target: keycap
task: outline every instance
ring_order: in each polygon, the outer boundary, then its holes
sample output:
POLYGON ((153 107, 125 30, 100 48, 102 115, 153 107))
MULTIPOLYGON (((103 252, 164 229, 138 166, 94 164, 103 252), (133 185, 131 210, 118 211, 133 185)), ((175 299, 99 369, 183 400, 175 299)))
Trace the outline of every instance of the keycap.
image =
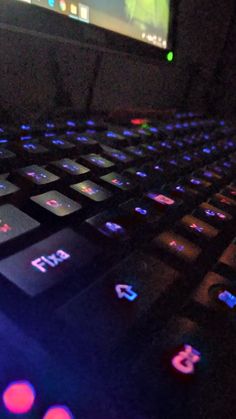
POLYGON ((123 191, 127 191, 132 189, 135 187, 135 183, 124 176, 116 172, 112 172, 108 174, 100 177, 100 179, 107 183, 111 185, 115 188, 119 189, 123 191))
POLYGON ((130 146, 125 148, 124 147, 124 151, 131 154, 132 155, 139 158, 145 158, 147 155, 145 151, 142 147, 138 146, 130 146))
POLYGON ((235 214, 236 212, 236 199, 232 199, 232 198, 221 193, 217 193, 213 195, 210 202, 211 202, 217 206, 218 206, 224 210, 229 212, 230 213, 235 214))
POLYGON ((81 282, 82 269, 91 263, 98 254, 99 250, 85 239, 70 229, 66 228, 31 246, 7 258, 0 261, 0 273, 22 290, 29 296, 34 297, 62 281, 69 282, 74 282, 79 289, 81 282))
POLYGON ((179 209, 182 204, 182 201, 176 198, 174 198, 170 196, 164 192, 160 192, 150 191, 152 192, 148 192, 146 196, 152 200, 160 211, 167 213, 174 212, 175 212, 177 216, 178 214, 179 209))
POLYGON ((187 183, 190 187, 199 191, 202 193, 206 194, 206 195, 210 193, 212 187, 212 183, 199 178, 200 177, 194 176, 187 180, 187 183))
MULTIPOLYGON (((205 222, 191 215, 185 215, 179 222, 180 226, 181 226, 192 235, 197 237, 200 238, 204 238, 208 240, 216 238, 218 236, 219 232, 216 228, 205 222)), ((201 246, 201 242, 200 240, 200 244, 201 246)))
POLYGON ((140 139, 140 135, 136 132, 134 131, 136 130, 128 129, 124 128, 126 129, 121 130, 122 135, 125 137, 129 138, 130 141, 135 143, 136 142, 140 139), (132 141, 133 140, 135 141, 132 141))
POLYGON ((75 146, 75 145, 68 141, 61 138, 54 138, 49 141, 49 145, 53 148, 61 150, 70 150, 74 148, 75 146))
POLYGON ((195 205, 201 200, 202 196, 200 192, 191 188, 187 186, 183 183, 178 183, 170 189, 170 195, 175 197, 175 196, 179 198, 190 205, 193 206, 195 205))
POLYGON ((213 171, 209 170, 211 169, 206 169, 198 172, 198 175, 203 178, 207 180, 209 180, 214 184, 218 185, 222 184, 222 177, 218 174, 213 171))
POLYGON ((77 145, 80 150, 84 151, 88 151, 92 152, 93 151, 95 152, 99 147, 98 142, 93 138, 87 134, 79 134, 81 135, 77 135, 73 136, 71 140, 77 145))
POLYGON ((198 209, 194 211, 194 216, 196 213, 196 215, 205 220, 209 223, 217 226, 222 228, 223 227, 232 220, 232 216, 228 213, 206 202, 203 202, 199 207, 198 209))
POLYGON ((59 192, 55 190, 52 190, 45 193, 36 196, 32 196, 30 199, 34 202, 47 210, 55 215, 59 217, 63 217, 71 214, 77 211, 83 207, 78 203, 67 197, 59 192))
POLYGON ((125 174, 126 174, 135 180, 139 183, 139 186, 147 186, 151 184, 151 176, 145 168, 132 167, 126 170, 125 169, 125 174))
MULTIPOLYGON (((154 325, 146 326, 147 332, 142 328, 131 338, 124 341, 119 345, 118 349, 113 351, 111 358, 112 368, 106 376, 106 381, 113 394, 122 400, 126 400, 127 406, 126 410, 131 411, 131 417, 136 417, 136 411, 140 417, 163 418, 191 417, 196 419, 201 417, 202 407, 199 400, 204 401, 204 414, 207 409, 207 417, 214 417, 215 405, 213 395, 211 399, 212 403, 208 404, 212 385, 216 392, 218 387, 209 377, 216 373, 220 380, 222 373, 221 368, 217 369, 217 360, 219 364, 222 355, 218 351, 216 356, 211 357, 217 344, 220 344, 220 339, 213 339, 211 332, 208 339, 196 321, 191 320, 185 317, 174 317, 161 328, 159 318, 153 319, 154 325), (170 413, 170 405, 165 400, 170 400, 173 404, 170 413), (126 342, 129 347, 125 350, 122 346, 126 342)), ((221 389, 217 393, 220 398, 221 389)), ((223 355, 226 362, 227 356, 223 355)), ((224 416, 224 409, 221 410, 224 416)))
POLYGON ((111 197, 111 193, 101 186, 89 180, 86 181, 71 185, 71 188, 88 198, 93 201, 100 202, 101 202, 111 197))
POLYGON ((1 197, 12 194, 18 191, 20 189, 17 186, 8 181, 4 179, 0 179, 0 197, 1 197))
POLYGON ((10 204, 7 204, 0 206, 0 245, 10 240, 18 237, 36 228, 40 225, 39 222, 30 217, 26 214, 18 209, 14 206, 10 204))
POLYGON ((122 146, 122 147, 128 144, 128 142, 127 138, 119 133, 112 130, 109 130, 109 131, 102 133, 100 137, 100 140, 108 145, 115 146, 115 147, 118 146, 118 147, 122 146))
POLYGON ((0 160, 3 161, 7 161, 9 159, 14 159, 16 156, 16 154, 9 150, 4 148, 1 148, 0 151, 0 160))
POLYGON ((236 240, 235 238, 231 244, 227 247, 221 256, 219 260, 219 262, 220 262, 226 265, 232 269, 234 271, 236 271, 236 240))
POLYGON ((22 144, 19 146, 19 150, 30 155, 38 155, 43 154, 48 152, 48 149, 40 144, 31 142, 32 143, 28 143, 22 144))
POLYGON ((105 169, 109 169, 114 166, 114 163, 106 159, 100 155, 98 154, 90 154, 82 156, 85 161, 92 167, 94 168, 105 169))
POLYGON ((80 164, 73 160, 66 158, 56 161, 55 160, 52 164, 58 168, 63 172, 73 176, 80 176, 86 174, 90 172, 90 169, 80 164))
POLYGON ((117 164, 117 162, 121 164, 128 164, 132 162, 133 161, 132 157, 128 155, 124 152, 120 150, 104 145, 102 145, 102 147, 104 154, 108 156, 111 160, 114 160, 117 164))
POLYGON ((230 185, 227 187, 225 187, 227 188, 223 190, 223 194, 228 196, 233 199, 236 199, 236 187, 234 187, 230 185))
MULTIPOLYGON (((173 284, 178 283, 181 279, 180 273, 159 260, 143 253, 136 252, 128 257, 117 266, 107 273, 82 294, 74 298, 69 302, 57 310, 56 316, 70 331, 70 335, 75 337, 75 340, 80 347, 86 346, 87 353, 99 350, 100 357, 104 358, 126 333, 130 329, 149 312, 173 284), (78 329, 78 318, 80 326, 78 329)), ((160 310, 160 305, 156 305, 160 310)))
MULTIPOLYGON (((193 300, 200 304, 212 310, 221 311, 227 308, 227 305, 221 300, 224 300, 224 295, 219 295, 225 291, 233 290, 232 285, 228 279, 217 273, 213 272, 208 272, 201 282, 199 286, 193 293, 191 297, 190 306, 193 300)), ((225 302, 227 299, 227 295, 225 295, 225 302)))
POLYGON ((105 211, 92 217, 87 219, 86 222, 104 236, 108 238, 113 239, 120 241, 124 241, 129 239, 130 237, 126 224, 123 219, 121 214, 116 211, 105 211))
POLYGON ((59 177, 48 171, 42 167, 41 167, 37 165, 33 165, 22 168, 18 172, 19 174, 34 184, 39 185, 43 185, 57 181, 59 177))
POLYGON ((158 211, 156 207, 150 202, 144 199, 131 199, 120 205, 120 208, 126 213, 127 213, 130 218, 137 224, 137 228, 140 230, 141 236, 143 231, 142 229, 147 227, 154 228, 160 223, 162 217, 162 213, 158 211))
POLYGON ((191 242, 181 236, 174 233, 170 231, 167 231, 162 233, 154 239, 153 244, 156 245, 180 258, 189 263, 193 262, 199 257, 201 253, 201 249, 197 246, 191 242))

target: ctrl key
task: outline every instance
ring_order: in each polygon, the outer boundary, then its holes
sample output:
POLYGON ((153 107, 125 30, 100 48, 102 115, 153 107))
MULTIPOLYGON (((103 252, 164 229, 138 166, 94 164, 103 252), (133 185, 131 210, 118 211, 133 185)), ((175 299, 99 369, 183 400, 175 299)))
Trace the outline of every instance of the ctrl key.
POLYGON ((76 287, 82 287, 82 269, 86 266, 90 265, 98 252, 97 248, 91 244, 85 239, 74 232, 73 230, 66 228, 16 254, 5 259, 0 262, 0 273, 22 290, 29 296, 34 297, 63 281, 67 281, 68 285, 75 282, 76 287))

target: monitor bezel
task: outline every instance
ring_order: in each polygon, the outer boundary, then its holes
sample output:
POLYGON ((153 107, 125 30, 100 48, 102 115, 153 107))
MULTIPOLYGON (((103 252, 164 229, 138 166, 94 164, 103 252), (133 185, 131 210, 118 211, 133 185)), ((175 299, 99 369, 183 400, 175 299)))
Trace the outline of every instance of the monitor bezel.
POLYGON ((100 51, 116 54, 124 54, 129 56, 142 58, 146 61, 153 62, 157 60, 166 60, 167 53, 171 50, 175 52, 175 40, 177 8, 175 0, 170 0, 170 16, 169 25, 168 48, 164 49, 128 37, 106 29, 101 28, 92 24, 88 24, 71 18, 65 15, 55 12, 43 7, 16 0, 1 0, 0 23, 0 28, 4 29, 29 32, 33 35, 57 39, 63 42, 68 42, 77 43, 82 48, 94 49, 100 51))

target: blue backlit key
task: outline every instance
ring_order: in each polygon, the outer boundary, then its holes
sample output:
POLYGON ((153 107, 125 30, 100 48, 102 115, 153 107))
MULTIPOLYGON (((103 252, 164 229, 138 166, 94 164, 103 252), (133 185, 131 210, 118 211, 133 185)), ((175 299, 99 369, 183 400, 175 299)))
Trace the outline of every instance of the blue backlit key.
POLYGON ((74 148, 75 146, 75 145, 68 141, 64 139, 60 138, 52 138, 54 139, 50 139, 49 144, 52 148, 52 149, 61 150, 70 150, 74 148))
POLYGON ((102 147, 104 154, 108 156, 111 160, 113 160, 117 163, 125 165, 131 163, 133 160, 131 156, 120 150, 107 146, 103 145, 102 147))
POLYGON ((59 160, 52 163, 56 168, 59 168, 62 173, 64 173, 63 172, 72 176, 80 176, 86 174, 90 172, 90 169, 80 164, 73 160, 66 158, 59 160))
POLYGON ((114 163, 109 160, 105 159, 105 158, 98 154, 93 153, 93 154, 84 155, 83 158, 91 168, 100 170, 104 170, 102 171, 109 169, 114 166, 114 163))
POLYGON ((218 227, 221 228, 225 227, 233 218, 230 214, 206 202, 202 202, 204 203, 200 204, 199 208, 194 211, 194 215, 198 216, 203 219, 208 223, 218 227))
POLYGON ((17 186, 8 181, 4 179, 0 179, 0 198, 14 193, 18 191, 20 189, 17 186))
POLYGON ((19 148, 19 150, 29 155, 40 155, 48 152, 48 149, 40 144, 39 144, 35 142, 26 142, 28 143, 23 143, 19 148))
POLYGON ((126 224, 122 218, 121 214, 117 213, 114 211, 111 212, 105 211, 104 212, 90 218, 86 220, 86 223, 95 229, 101 234, 106 237, 111 239, 115 239, 121 241, 127 240, 130 238, 128 230, 126 224))

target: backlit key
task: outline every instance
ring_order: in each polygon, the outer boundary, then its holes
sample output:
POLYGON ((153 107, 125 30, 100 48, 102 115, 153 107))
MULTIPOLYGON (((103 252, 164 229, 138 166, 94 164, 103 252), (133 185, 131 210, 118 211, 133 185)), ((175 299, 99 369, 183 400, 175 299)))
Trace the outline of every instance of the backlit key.
POLYGON ((114 172, 113 172, 101 177, 102 180, 115 187, 123 191, 127 191, 132 189, 135 187, 135 183, 122 175, 118 173, 114 172))
POLYGON ((201 249, 197 246, 192 243, 181 236, 171 232, 164 232, 157 236, 154 240, 154 244, 168 251, 176 256, 181 259, 184 259, 186 262, 191 263, 195 261, 199 257, 201 253, 201 249))
POLYGON ((219 230, 197 218, 191 215, 185 215, 180 221, 180 225, 181 225, 190 233, 198 237, 202 237, 208 239, 212 239, 216 237, 219 233, 219 230))
POLYGON ((6 180, 2 179, 0 179, 0 197, 6 196, 7 195, 12 194, 18 191, 20 189, 17 186, 11 183, 6 180))
POLYGON ((228 213, 206 202, 203 202, 195 212, 197 216, 198 215, 202 218, 203 218, 208 222, 211 224, 216 225, 220 227, 224 227, 228 222, 232 220, 232 216, 228 213))
POLYGON ((52 287, 62 281, 74 282, 76 286, 81 287, 81 280, 82 268, 90 264, 99 251, 96 247, 70 229, 64 229, 57 233, 50 236, 46 239, 37 243, 14 255, 0 261, 0 273, 3 275, 28 295, 33 297, 52 287))
POLYGON ((82 156, 84 157, 82 158, 87 161, 91 166, 96 167, 102 169, 107 169, 112 167, 113 165, 114 167, 114 163, 106 159, 100 155, 96 154, 90 154, 82 156))
POLYGON ((37 165, 31 165, 19 170, 19 173, 28 180, 33 183, 37 185, 43 185, 57 181, 59 177, 44 169, 44 168, 37 165))
POLYGON ((0 206, 0 244, 4 243, 19 236, 28 232, 36 228, 40 225, 37 221, 32 218, 12 205, 7 204, 0 206))
POLYGON ((89 180, 82 182, 72 185, 71 184, 71 188, 90 199, 93 201, 100 202, 105 200, 111 197, 111 193, 104 188, 97 184, 89 180))
POLYGON ((52 164, 60 169, 64 172, 69 174, 73 176, 77 176, 86 174, 87 173, 91 170, 73 160, 66 158, 63 159, 59 160, 52 163, 52 164))
POLYGON ((31 200, 55 215, 59 217, 63 217, 67 215, 69 215, 81 209, 81 205, 62 194, 57 191, 53 190, 36 196, 31 197, 31 200))

